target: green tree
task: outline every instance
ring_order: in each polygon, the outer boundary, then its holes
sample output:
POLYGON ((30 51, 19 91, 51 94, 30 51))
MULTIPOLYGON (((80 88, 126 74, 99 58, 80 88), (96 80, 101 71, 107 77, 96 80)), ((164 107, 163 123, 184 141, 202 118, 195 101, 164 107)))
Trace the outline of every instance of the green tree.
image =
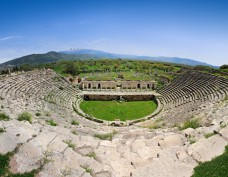
POLYGON ((79 66, 77 62, 70 62, 66 64, 65 72, 72 75, 78 75, 79 73, 79 66))

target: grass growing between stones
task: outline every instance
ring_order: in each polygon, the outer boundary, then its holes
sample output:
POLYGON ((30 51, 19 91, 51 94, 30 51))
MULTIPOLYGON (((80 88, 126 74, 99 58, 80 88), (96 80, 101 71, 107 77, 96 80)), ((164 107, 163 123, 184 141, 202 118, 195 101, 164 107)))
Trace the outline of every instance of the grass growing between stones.
POLYGON ((32 123, 32 115, 28 112, 24 112, 20 114, 18 118, 19 121, 27 121, 31 123, 32 123))
POLYGON ((8 121, 10 118, 7 114, 3 113, 0 113, 0 121, 4 120, 2 121, 8 121))
POLYGON ((187 121, 182 124, 184 125, 178 126, 180 130, 185 130, 183 129, 191 128, 195 129, 201 126, 200 123, 199 119, 195 118, 196 119, 187 120, 187 121))
POLYGON ((58 124, 52 119, 48 120, 46 120, 47 124, 53 126, 57 126, 58 124))
POLYGON ((211 133, 207 133, 203 135, 205 136, 203 137, 208 138, 212 136, 216 134, 213 132, 211 133))
POLYGON ((217 157, 210 161, 206 162, 203 163, 194 168, 194 175, 191 177, 227 177, 228 175, 228 146, 226 146, 225 151, 223 154, 217 157))
POLYGON ((69 148, 70 148, 74 149, 76 146, 74 143, 73 144, 71 140, 63 140, 63 142, 67 144, 69 148))
POLYGON ((98 138, 102 140, 107 140, 111 141, 114 135, 117 134, 117 131, 114 130, 112 133, 98 134, 94 134, 94 137, 98 138))
POLYGON ((95 152, 91 152, 85 155, 88 157, 93 158, 95 159, 96 157, 96 153, 95 152))
POLYGON ((75 120, 72 120, 71 123, 73 125, 79 125, 79 122, 75 120))
POLYGON ((91 115, 97 118, 110 121, 115 121, 113 120, 119 119, 122 121, 138 119, 148 115, 155 111, 157 107, 157 104, 153 101, 131 101, 127 102, 109 101, 82 101, 81 105, 80 103, 80 108, 87 114, 91 115))
POLYGON ((87 173, 92 174, 93 172, 93 168, 92 170, 89 166, 83 165, 85 166, 81 166, 87 173))

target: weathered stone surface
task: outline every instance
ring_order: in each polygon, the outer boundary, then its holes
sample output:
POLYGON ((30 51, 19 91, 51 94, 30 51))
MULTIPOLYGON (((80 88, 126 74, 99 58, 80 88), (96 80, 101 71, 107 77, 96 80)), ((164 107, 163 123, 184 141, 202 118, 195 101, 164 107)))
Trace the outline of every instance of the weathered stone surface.
POLYGON ((182 136, 178 134, 173 134, 175 135, 169 135, 159 142, 159 145, 163 148, 167 148, 173 146, 182 146, 184 142, 183 139, 183 137, 182 136))
POLYGON ((110 172, 106 171, 103 171, 95 173, 91 176, 94 177, 111 177, 111 176, 110 172))
POLYGON ((228 127, 226 127, 224 128, 219 132, 227 141, 228 144, 228 127))
POLYGON ((85 156, 91 153, 95 153, 94 152, 91 146, 81 146, 83 147, 79 147, 75 149, 76 152, 84 156, 85 156))
POLYGON ((18 151, 13 157, 10 161, 11 167, 11 169, 10 170, 15 173, 23 173, 27 171, 30 171, 39 167, 42 160, 45 156, 45 153, 49 153, 47 146, 57 135, 57 133, 52 132, 48 132, 48 137, 46 132, 45 131, 41 133, 36 137, 30 141, 26 143, 25 143, 20 147, 18 151))
POLYGON ((22 122, 15 120, 11 120, 13 121, 2 122, 3 127, 5 127, 5 131, 4 134, 0 134, 0 145, 1 143, 0 149, 0 153, 6 154, 5 153, 13 151, 17 146, 19 144, 24 143, 28 140, 32 138, 38 134, 40 129, 39 128, 41 127, 34 125, 32 125, 28 122, 22 122))
POLYGON ((145 140, 136 140, 132 143, 131 147, 131 151, 137 154, 138 154, 141 159, 147 159, 153 157, 157 157, 158 152, 162 149, 158 146, 152 146, 148 147, 145 140))
POLYGON ((194 135, 194 129, 192 128, 188 128, 182 131, 182 132, 185 137, 190 137, 194 135))
POLYGON ((195 143, 191 145, 190 146, 188 149, 188 154, 192 156, 195 159, 200 162, 203 162, 211 160, 214 157, 220 155, 224 152, 224 148, 227 144, 227 141, 219 135, 215 135, 206 139, 202 139, 195 143))
POLYGON ((153 159, 143 166, 139 168, 134 169, 132 173, 134 177, 135 176, 138 177, 145 176, 158 177, 162 177, 166 176, 168 177, 187 176, 191 176, 192 174, 192 170, 197 164, 192 158, 186 155, 182 155, 182 158, 178 159, 176 155, 176 151, 181 150, 177 147, 171 147, 169 148, 164 150, 160 153, 159 158, 153 159))

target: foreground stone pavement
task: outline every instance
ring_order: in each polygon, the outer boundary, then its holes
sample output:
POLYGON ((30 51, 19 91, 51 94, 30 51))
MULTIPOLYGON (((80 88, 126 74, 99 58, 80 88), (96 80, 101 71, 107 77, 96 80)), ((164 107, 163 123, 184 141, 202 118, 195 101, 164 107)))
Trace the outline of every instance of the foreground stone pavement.
MULTIPOLYGON (((195 143, 191 144, 186 136, 185 131, 177 131, 176 128, 152 131, 135 127, 115 128, 117 132, 111 141, 107 140, 101 140, 90 135, 76 134, 72 134, 70 129, 58 126, 54 127, 47 125, 42 125, 35 121, 31 124, 27 122, 21 122, 13 119, 9 121, 1 121, 0 127, 5 129, 6 132, 0 134, 0 153, 4 154, 13 150, 17 147, 18 149, 10 161, 10 170, 14 173, 24 173, 40 167, 43 161, 46 161, 43 168, 37 176, 60 176, 66 174, 70 176, 152 176, 191 176, 193 169, 198 163, 210 160, 214 157, 222 154, 227 143, 228 133, 228 127, 223 128, 216 134, 208 138, 200 137, 195 143), (70 141, 76 147, 69 147, 66 141, 70 141), (86 172, 86 167, 92 172, 86 172), (88 156, 93 153, 95 156, 88 156)), ((73 128, 77 131, 81 127, 78 126, 73 128)), ((110 131, 110 127, 103 127, 103 132, 105 128, 110 131)), ((197 133, 198 129, 203 129, 198 127, 193 133, 197 133)), ((99 132, 97 129, 93 131, 99 132)))

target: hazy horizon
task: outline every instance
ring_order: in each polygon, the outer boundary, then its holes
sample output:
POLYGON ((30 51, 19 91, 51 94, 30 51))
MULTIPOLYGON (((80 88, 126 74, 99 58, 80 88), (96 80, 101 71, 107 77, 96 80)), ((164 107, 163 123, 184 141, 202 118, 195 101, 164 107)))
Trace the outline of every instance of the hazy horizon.
POLYGON ((195 60, 218 66, 223 64, 227 64, 228 52, 228 2, 224 0, 211 1, 203 0, 175 0, 171 1, 165 0, 154 0, 150 1, 144 0, 138 1, 122 0, 75 0, 45 0, 0 0, 0 17, 1 21, 0 36, 0 63, 29 54, 38 53, 45 53, 51 51, 63 51, 71 48, 75 48, 99 50, 112 53, 138 55, 157 57, 160 56, 186 58, 195 60))

